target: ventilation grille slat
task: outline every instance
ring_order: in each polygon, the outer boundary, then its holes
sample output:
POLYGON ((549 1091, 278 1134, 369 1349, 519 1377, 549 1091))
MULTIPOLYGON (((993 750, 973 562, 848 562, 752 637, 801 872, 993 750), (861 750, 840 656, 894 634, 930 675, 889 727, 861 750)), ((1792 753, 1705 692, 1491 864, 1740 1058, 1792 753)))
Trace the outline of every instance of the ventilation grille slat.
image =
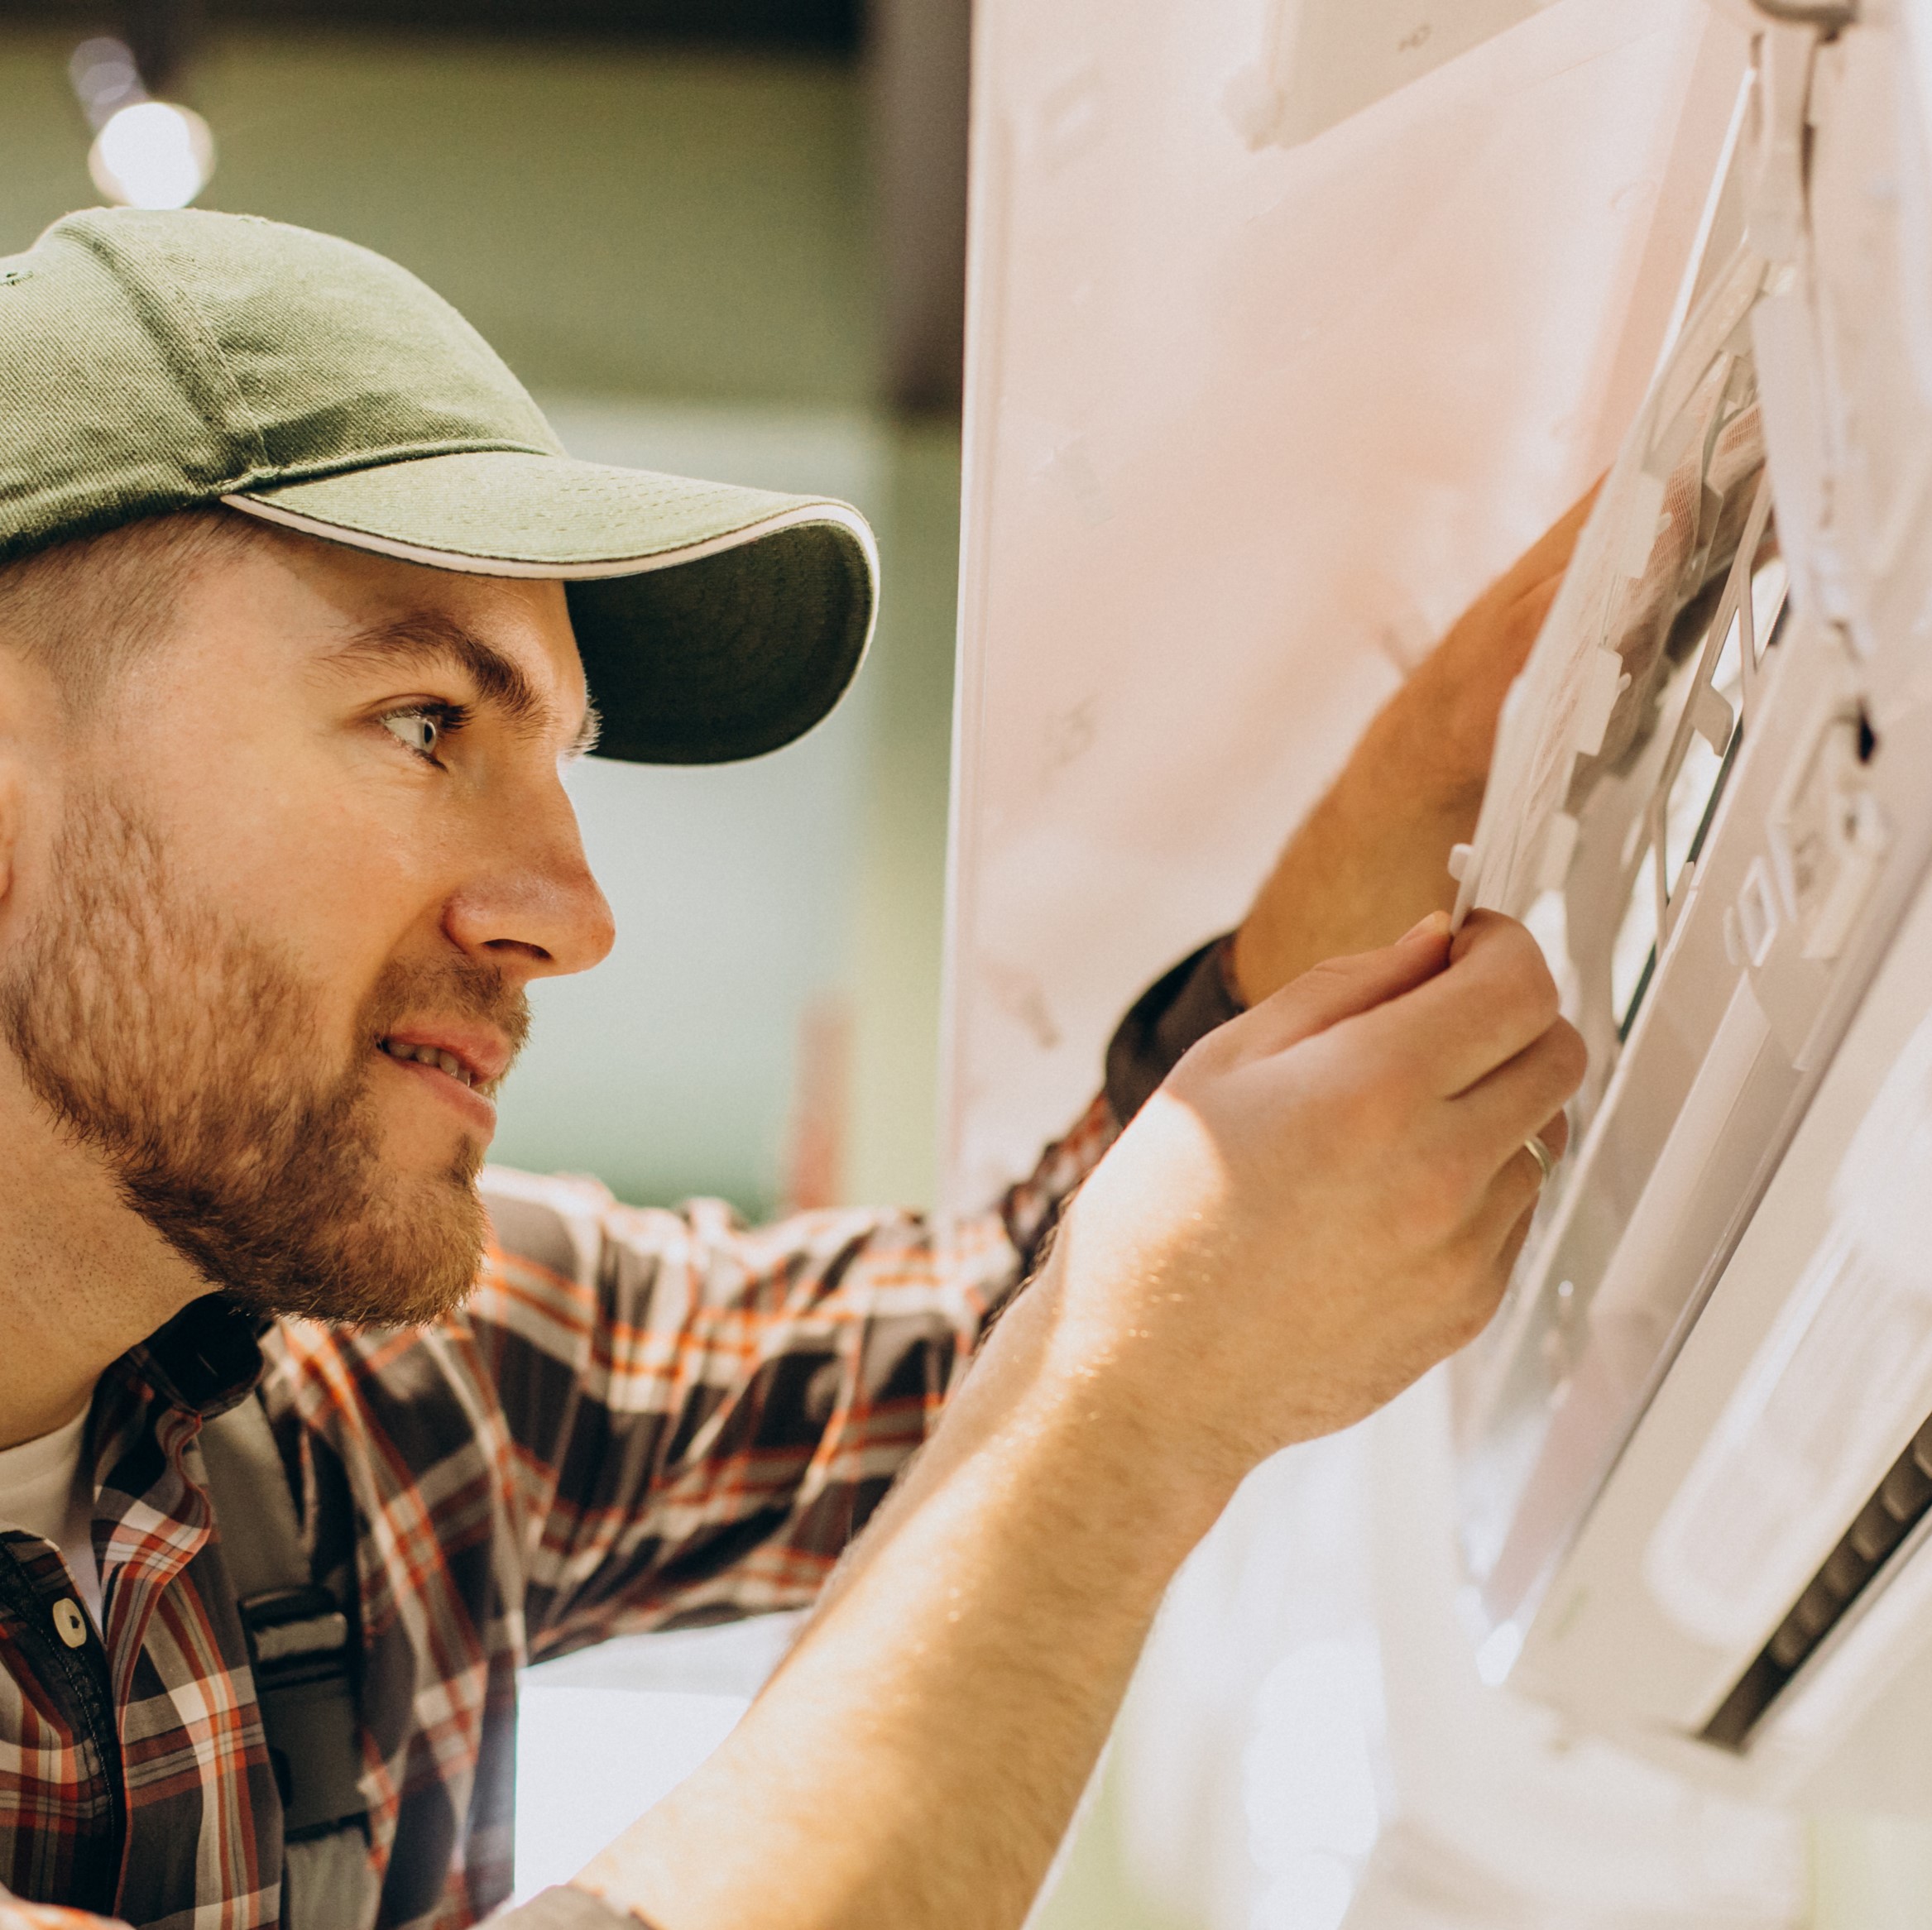
POLYGON ((1757 1723, 1920 1520, 1932 1511, 1932 1419, 1929 1419, 1887 1473, 1778 1626, 1700 1733, 1700 1740, 1734 1750, 1741 1750, 1757 1723))

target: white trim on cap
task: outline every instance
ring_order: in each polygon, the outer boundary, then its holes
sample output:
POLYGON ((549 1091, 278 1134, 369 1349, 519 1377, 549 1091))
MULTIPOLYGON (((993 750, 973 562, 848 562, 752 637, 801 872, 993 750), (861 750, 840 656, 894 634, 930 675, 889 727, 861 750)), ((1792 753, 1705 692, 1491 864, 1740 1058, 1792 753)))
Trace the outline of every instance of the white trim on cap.
POLYGON ((875 584, 880 574, 875 539, 865 519, 848 505, 829 500, 789 509, 741 529, 677 548, 630 558, 596 560, 573 564, 520 561, 434 549, 328 522, 244 495, 231 493, 220 499, 226 506, 297 531, 408 562, 475 575, 540 580, 589 580, 641 574, 724 553, 789 529, 825 523, 843 527, 859 541, 875 584))

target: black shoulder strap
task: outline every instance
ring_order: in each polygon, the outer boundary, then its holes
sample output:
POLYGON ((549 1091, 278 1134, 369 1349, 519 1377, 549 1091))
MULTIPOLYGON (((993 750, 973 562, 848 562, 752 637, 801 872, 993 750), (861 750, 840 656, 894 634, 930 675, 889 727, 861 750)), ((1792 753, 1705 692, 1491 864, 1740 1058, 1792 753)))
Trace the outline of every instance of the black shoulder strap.
POLYGON ((218 1536, 246 1632, 262 1722, 284 1811, 283 1930, 368 1930, 379 1897, 367 1855, 367 1804, 360 1788, 361 1753, 348 1616, 334 1594, 313 1580, 284 1466, 260 1398, 252 1396, 204 1426, 199 1440, 213 1503, 218 1536))

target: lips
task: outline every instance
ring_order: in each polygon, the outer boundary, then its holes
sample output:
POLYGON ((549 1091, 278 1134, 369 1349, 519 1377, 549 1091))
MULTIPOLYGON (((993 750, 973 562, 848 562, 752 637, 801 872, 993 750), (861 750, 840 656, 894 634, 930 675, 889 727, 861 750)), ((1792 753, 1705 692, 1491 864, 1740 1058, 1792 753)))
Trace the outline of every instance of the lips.
POLYGON ((384 1032, 373 1041, 376 1049, 405 1076, 423 1082, 464 1121, 469 1129, 486 1140, 493 1136, 497 1118, 493 1096, 515 1054, 515 1036, 486 1024, 437 1019, 418 1022, 384 1032))

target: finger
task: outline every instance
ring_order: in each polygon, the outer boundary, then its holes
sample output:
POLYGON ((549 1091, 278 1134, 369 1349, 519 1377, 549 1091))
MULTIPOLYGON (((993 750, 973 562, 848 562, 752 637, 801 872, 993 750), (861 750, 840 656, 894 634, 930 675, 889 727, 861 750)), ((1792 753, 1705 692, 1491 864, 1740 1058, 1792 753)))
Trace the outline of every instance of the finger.
POLYGON ((1543 1185, 1540 1170, 1528 1152, 1519 1148, 1517 1155, 1506 1161, 1489 1186, 1469 1222, 1469 1237, 1479 1252, 1489 1253, 1498 1263, 1506 1257, 1512 1266, 1522 1243, 1517 1237, 1519 1222, 1526 1233, 1540 1198, 1543 1185))
POLYGON ((1445 1099, 1460 1094, 1513 1058, 1546 1032, 1559 1016, 1557 992, 1539 947, 1520 925, 1494 912, 1474 913, 1456 939, 1447 968, 1388 1003, 1363 1022, 1383 1035, 1387 1051, 1411 1059, 1430 1089, 1445 1099))
MULTIPOLYGON (((1587 1051, 1580 1033, 1561 1018, 1521 1052, 1450 1101, 1448 1109, 1449 1129, 1473 1147, 1488 1147, 1498 1166, 1518 1151, 1531 1135, 1541 1136, 1553 1158, 1562 1150, 1547 1134, 1550 1122, 1580 1088, 1587 1069, 1587 1051)), ((1567 1126, 1561 1124, 1566 1144, 1567 1126)))
POLYGON ((1536 1191, 1533 1185, 1505 1174, 1485 1199, 1476 1219, 1465 1234, 1467 1303, 1463 1316, 1464 1344, 1476 1338, 1495 1315, 1533 1224, 1536 1191))
POLYGON ((1436 911, 1392 945, 1371 951, 1332 960, 1310 970, 1254 1008, 1244 1022, 1244 1043, 1262 1051, 1278 1051, 1413 990, 1443 970, 1449 958, 1450 942, 1448 914, 1436 911))
MULTIPOLYGON (((1517 1147, 1506 1160, 1483 1195, 1471 1221, 1470 1235, 1479 1251, 1493 1250, 1505 1280, 1520 1252, 1546 1184, 1541 1166, 1524 1145, 1517 1147)), ((1568 1119, 1560 1113, 1546 1123, 1536 1135, 1558 1158, 1569 1144, 1568 1119)))
POLYGON ((1512 1148, 1509 1157, 1527 1159, 1534 1169, 1534 1182, 1539 1196, 1549 1185, 1569 1141, 1569 1127, 1566 1115, 1560 1112, 1533 1133, 1526 1137, 1519 1147, 1512 1148), (1540 1144, 1547 1160, 1537 1157, 1535 1147, 1540 1144))
POLYGON ((1534 1224, 1534 1204, 1520 1213, 1505 1239, 1497 1257, 1493 1278, 1496 1300, 1499 1300, 1508 1286, 1534 1224))

